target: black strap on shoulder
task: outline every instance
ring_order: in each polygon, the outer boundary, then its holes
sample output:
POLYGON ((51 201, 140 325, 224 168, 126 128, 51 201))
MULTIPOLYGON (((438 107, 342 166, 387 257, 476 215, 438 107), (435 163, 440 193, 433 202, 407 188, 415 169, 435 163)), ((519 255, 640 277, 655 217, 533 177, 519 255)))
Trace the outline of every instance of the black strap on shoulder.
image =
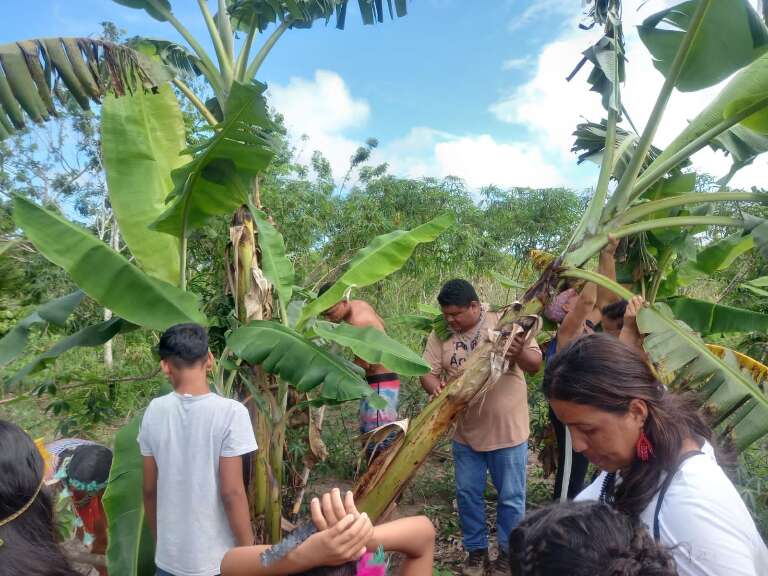
POLYGON ((658 543, 660 540, 659 516, 661 507, 665 496, 676 474, 686 460, 692 457, 704 453, 699 450, 693 450, 687 452, 682 455, 673 471, 669 473, 663 482, 659 491, 653 519, 653 532, 654 540, 658 543))

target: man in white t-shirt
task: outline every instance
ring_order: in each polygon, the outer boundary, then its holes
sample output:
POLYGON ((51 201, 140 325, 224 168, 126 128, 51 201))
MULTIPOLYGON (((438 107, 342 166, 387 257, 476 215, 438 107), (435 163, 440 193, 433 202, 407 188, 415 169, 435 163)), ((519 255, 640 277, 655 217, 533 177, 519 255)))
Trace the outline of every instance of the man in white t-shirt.
POLYGON ((156 543, 155 561, 158 576, 217 576, 223 556, 231 547, 251 545, 254 539, 243 477, 243 455, 255 451, 257 447, 248 412, 242 404, 210 392, 206 376, 213 363, 205 330, 197 324, 180 324, 170 328, 161 336, 158 348, 161 367, 174 388, 173 392, 153 400, 145 411, 138 439, 144 460, 144 498, 145 512, 156 543))

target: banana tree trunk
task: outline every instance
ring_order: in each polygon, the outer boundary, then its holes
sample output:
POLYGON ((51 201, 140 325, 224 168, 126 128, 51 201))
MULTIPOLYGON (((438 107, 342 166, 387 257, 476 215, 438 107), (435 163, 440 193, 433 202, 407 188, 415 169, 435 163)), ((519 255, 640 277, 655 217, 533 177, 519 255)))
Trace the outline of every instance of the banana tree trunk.
MULTIPOLYGON (((278 407, 272 398, 273 378, 257 368, 250 371, 251 389, 263 397, 264 402, 258 402, 251 396, 245 403, 251 414, 254 432, 259 449, 252 463, 252 481, 248 491, 252 518, 256 525, 257 539, 271 543, 279 541, 281 537, 281 517, 282 467, 284 432, 280 433, 280 416, 278 407)), ((233 265, 229 274, 235 299, 237 317, 242 325, 254 320, 268 320, 272 318, 272 287, 261 271, 253 218, 246 207, 242 207, 235 212, 230 229, 230 238, 232 243, 233 265)), ((247 397, 247 390, 240 390, 240 396, 247 397)))
MULTIPOLYGON (((368 513, 374 521, 382 516, 397 499, 441 438, 471 401, 483 388, 490 374, 490 356, 494 345, 487 340, 477 348, 469 359, 462 375, 448 385, 438 397, 427 405, 411 424, 405 436, 400 438, 382 457, 377 458, 356 484, 354 490, 359 509, 368 513)), ((538 299, 533 299, 518 310, 510 311, 501 318, 496 329, 508 326, 516 319, 522 316, 539 312, 542 305, 538 299)))

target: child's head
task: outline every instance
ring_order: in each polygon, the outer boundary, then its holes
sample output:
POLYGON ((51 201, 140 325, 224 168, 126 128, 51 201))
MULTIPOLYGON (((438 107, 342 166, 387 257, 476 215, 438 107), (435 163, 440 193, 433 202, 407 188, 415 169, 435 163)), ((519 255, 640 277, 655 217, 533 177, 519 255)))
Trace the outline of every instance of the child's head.
POLYGON ((509 545, 511 576, 554 576, 564 574, 572 576, 593 576, 597 574, 605 576, 676 576, 677 572, 674 561, 668 552, 656 544, 639 521, 626 516, 607 505, 595 502, 570 502, 548 506, 530 514, 511 532, 509 545))
POLYGON ((53 507, 51 499, 44 487, 45 463, 31 438, 15 424, 0 419, 0 509, 0 576, 31 574, 39 576, 75 576, 54 540, 53 507))
POLYGON ((208 347, 208 337, 204 328, 197 324, 189 323, 175 325, 168 329, 161 335, 158 347, 162 370, 169 378, 174 385, 184 373, 195 372, 204 377, 212 362, 208 347))

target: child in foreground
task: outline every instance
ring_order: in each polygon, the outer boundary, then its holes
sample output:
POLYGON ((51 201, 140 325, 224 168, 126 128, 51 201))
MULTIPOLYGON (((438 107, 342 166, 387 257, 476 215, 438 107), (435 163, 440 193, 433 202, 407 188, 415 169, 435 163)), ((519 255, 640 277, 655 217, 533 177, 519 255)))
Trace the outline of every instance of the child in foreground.
POLYGON ((435 532, 430 520, 423 516, 403 518, 374 527, 365 513, 360 514, 356 509, 352 493, 348 492, 342 502, 338 487, 311 501, 311 517, 317 531, 280 559, 264 567, 264 555, 270 550, 270 546, 253 546, 231 549, 221 563, 222 576, 272 576, 291 574, 298 574, 318 576, 383 576, 387 570, 380 558, 380 550, 403 553, 406 557, 400 568, 400 576, 432 576, 435 532))
POLYGON ((211 393, 206 376, 213 363, 205 330, 197 324, 180 324, 170 328, 161 336, 158 348, 161 367, 174 388, 173 392, 153 400, 145 411, 138 439, 144 460, 144 500, 146 516, 156 542, 155 562, 160 576, 215 576, 220 574, 220 563, 226 551, 235 546, 248 546, 254 541, 243 477, 242 455, 255 451, 257 447, 248 412, 242 404, 211 393))
POLYGON ((547 506, 531 513, 511 532, 509 543, 511 576, 677 576, 678 572, 671 554, 664 548, 656 544, 640 521, 629 517, 605 504, 594 502, 569 502, 547 506))

